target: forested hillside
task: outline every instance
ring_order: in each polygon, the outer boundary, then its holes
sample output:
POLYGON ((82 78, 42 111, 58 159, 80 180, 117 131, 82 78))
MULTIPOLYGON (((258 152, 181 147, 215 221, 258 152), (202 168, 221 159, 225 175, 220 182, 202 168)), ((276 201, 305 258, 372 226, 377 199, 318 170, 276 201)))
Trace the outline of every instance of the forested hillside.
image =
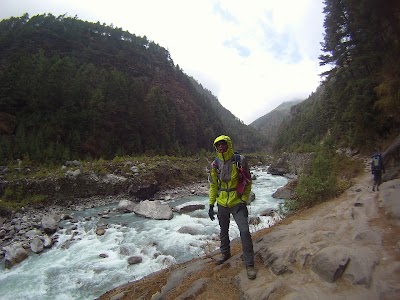
POLYGON ((212 94, 202 89, 174 63, 168 51, 154 42, 114 27, 63 16, 56 17, 50 14, 30 17, 26 14, 21 17, 15 17, 0 22, 0 164, 18 158, 42 162, 57 162, 70 159, 101 158, 109 159, 119 155, 194 155, 203 149, 212 151, 212 140, 221 133, 232 135, 237 146, 245 151, 255 151, 263 142, 256 131, 245 125, 226 110, 223 118, 216 106, 222 107, 212 94), (245 138, 238 133, 246 131, 245 138))
POLYGON ((393 0, 371 0, 349 1, 325 0, 324 19, 325 35, 322 47, 324 54, 320 56, 320 64, 330 66, 330 70, 323 74, 324 81, 317 91, 302 103, 292 107, 291 112, 292 117, 283 123, 277 135, 278 139, 274 146, 275 150, 280 151, 285 149, 292 150, 301 148, 305 145, 316 145, 323 139, 330 139, 337 146, 347 146, 364 150, 371 150, 376 147, 383 148, 387 146, 387 142, 399 134, 400 120, 400 2, 393 0))

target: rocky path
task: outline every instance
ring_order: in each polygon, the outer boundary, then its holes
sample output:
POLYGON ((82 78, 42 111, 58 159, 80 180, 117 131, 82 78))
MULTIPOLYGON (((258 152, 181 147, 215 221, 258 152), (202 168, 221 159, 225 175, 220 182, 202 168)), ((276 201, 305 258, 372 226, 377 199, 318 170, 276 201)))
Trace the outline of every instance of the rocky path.
POLYGON ((358 299, 362 300, 375 299, 400 299, 400 180, 396 179, 382 184, 379 192, 372 192, 371 174, 366 172, 354 180, 355 184, 340 197, 289 217, 271 228, 260 231, 253 234, 256 257, 257 278, 251 281, 247 279, 245 269, 242 261, 240 242, 234 241, 232 248, 233 257, 222 265, 217 266, 213 263, 217 253, 160 271, 136 282, 128 283, 105 294, 98 299, 234 299, 358 299))

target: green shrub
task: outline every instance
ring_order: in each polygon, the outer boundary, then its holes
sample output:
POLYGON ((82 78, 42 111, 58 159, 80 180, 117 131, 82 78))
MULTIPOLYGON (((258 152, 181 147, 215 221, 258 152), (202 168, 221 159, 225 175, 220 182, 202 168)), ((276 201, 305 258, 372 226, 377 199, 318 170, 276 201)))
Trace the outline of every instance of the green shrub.
POLYGON ((9 212, 13 211, 18 210, 22 207, 20 203, 8 201, 4 199, 0 199, 0 211, 5 211, 9 212))
POLYGON ((4 197, 3 199, 0 199, 0 210, 2 209, 8 211, 16 211, 22 208, 23 207, 31 206, 35 206, 42 203, 46 200, 46 196, 42 195, 30 195, 24 198, 21 194, 21 190, 19 188, 15 194, 10 188, 7 188, 5 192, 4 197))
POLYGON ((361 161, 352 159, 343 154, 338 154, 334 152, 334 148, 330 143, 326 143, 319 146, 319 150, 316 152, 316 156, 309 168, 304 171, 299 177, 298 185, 295 190, 296 198, 292 200, 285 201, 284 207, 286 211, 294 211, 302 208, 309 207, 321 202, 328 200, 337 196, 351 186, 353 178, 362 171, 363 166, 361 161))
POLYGON ((4 197, 6 200, 21 201, 24 197, 24 190, 22 186, 15 186, 13 187, 7 187, 4 192, 4 197))
POLYGON ((21 203, 24 206, 34 206, 42 203, 45 202, 46 198, 46 196, 44 195, 30 195, 23 199, 21 203))

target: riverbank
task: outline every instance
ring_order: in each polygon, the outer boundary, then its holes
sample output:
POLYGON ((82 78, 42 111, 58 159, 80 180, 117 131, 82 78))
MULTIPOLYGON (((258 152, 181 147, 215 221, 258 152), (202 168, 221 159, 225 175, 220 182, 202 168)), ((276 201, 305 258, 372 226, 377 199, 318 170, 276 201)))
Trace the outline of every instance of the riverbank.
MULTIPOLYGON (((125 193, 112 196, 97 196, 81 199, 75 199, 74 204, 64 205, 52 205, 38 209, 32 208, 23 209, 14 213, 8 218, 0 218, 0 263, 2 263, 7 249, 19 243, 23 248, 37 253, 41 252, 46 248, 51 248, 57 241, 57 230, 60 229, 58 223, 63 220, 69 220, 71 227, 76 227, 75 223, 80 221, 74 218, 74 212, 96 207, 100 207, 131 198, 125 193), (43 221, 46 216, 49 216, 57 222, 54 224, 54 232, 48 232, 47 227, 43 225, 43 221), (40 250, 36 247, 32 247, 32 240, 35 240, 41 244, 40 250)), ((205 180, 160 191, 153 195, 150 199, 157 200, 172 200, 192 195, 206 196, 208 191, 208 184, 205 180)))
POLYGON ((253 281, 248 281, 241 257, 241 247, 237 240, 233 241, 232 250, 233 257, 221 266, 215 266, 214 260, 218 253, 212 253, 207 257, 196 259, 184 264, 176 265, 151 275, 138 281, 134 281, 113 289, 99 298, 100 300, 113 299, 221 299, 308 299, 398 299, 400 295, 400 221, 398 197, 400 190, 399 179, 388 181, 381 185, 379 192, 372 192, 371 174, 367 170, 355 179, 355 184, 339 197, 289 217, 272 227, 253 234, 256 259, 257 278, 253 281))

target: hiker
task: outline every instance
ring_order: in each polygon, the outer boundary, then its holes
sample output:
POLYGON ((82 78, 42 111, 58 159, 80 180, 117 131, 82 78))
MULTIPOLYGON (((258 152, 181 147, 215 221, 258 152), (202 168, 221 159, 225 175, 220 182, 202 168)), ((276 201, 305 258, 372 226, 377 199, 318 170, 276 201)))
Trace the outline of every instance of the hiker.
POLYGON ((372 191, 375 191, 375 185, 377 190, 378 192, 379 190, 379 185, 381 184, 382 178, 382 172, 385 173, 385 169, 384 167, 383 160, 382 156, 380 152, 378 152, 373 155, 372 156, 371 167, 371 171, 374 176, 374 181, 372 191))
POLYGON ((234 153, 231 138, 225 135, 221 135, 214 140, 214 146, 217 153, 217 157, 211 165, 211 171, 209 177, 210 186, 209 193, 209 216, 211 220, 215 220, 214 213, 214 204, 217 203, 218 210, 217 215, 220 228, 220 238, 221 242, 220 247, 221 256, 215 261, 218 266, 223 263, 231 257, 229 233, 230 216, 232 215, 239 229, 243 252, 243 256, 248 278, 251 279, 256 279, 256 272, 254 268, 254 255, 253 244, 249 228, 247 203, 249 203, 249 198, 252 184, 248 165, 244 156, 234 153))

